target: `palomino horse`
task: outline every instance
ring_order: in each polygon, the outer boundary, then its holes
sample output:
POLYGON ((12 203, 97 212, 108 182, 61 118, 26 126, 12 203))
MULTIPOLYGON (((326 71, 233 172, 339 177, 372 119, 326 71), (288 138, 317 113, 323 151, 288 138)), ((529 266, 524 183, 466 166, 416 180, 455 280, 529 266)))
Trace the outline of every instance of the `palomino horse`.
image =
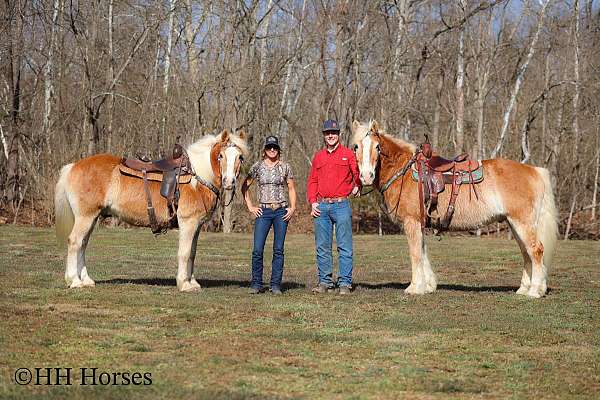
MULTIPOLYGON (((65 277, 70 288, 94 286, 94 282, 89 276, 85 260, 86 247, 98 217, 112 215, 136 226, 150 226, 143 180, 121 174, 119 168, 120 158, 109 154, 101 154, 92 156, 62 167, 55 192, 55 203, 57 238, 68 245, 67 263, 65 277)), ((187 152, 195 177, 190 183, 180 185, 179 205, 176 216, 179 228, 178 270, 176 278, 179 291, 196 291, 200 286, 193 276, 193 272, 197 241, 201 225, 211 215, 217 204, 219 189, 229 190, 234 189, 244 155, 247 154, 246 133, 231 134, 226 130, 216 136, 207 135, 187 148, 187 152)), ((169 214, 165 198, 160 196, 160 182, 148 182, 151 196, 159 223, 164 224, 168 222, 169 214)))
MULTIPOLYGON (((520 247, 524 260, 524 267, 520 286, 516 293, 537 298, 542 297, 547 292, 547 273, 556 243, 557 231, 557 214, 549 174, 546 169, 523 164, 506 159, 492 159, 482 161, 485 176, 482 182, 475 185, 476 196, 465 190, 459 191, 449 229, 454 230, 474 229, 496 221, 507 221, 520 247)), ((393 180, 399 171, 406 172, 407 165, 417 150, 416 146, 393 137, 381 131, 376 121, 365 124, 354 121, 352 126, 353 142, 361 180, 364 185, 372 185, 382 193, 386 208, 395 222, 402 222, 407 236, 412 267, 411 282, 405 292, 412 294, 423 294, 435 291, 437 286, 436 277, 431 267, 423 235, 418 184, 411 177, 411 171, 393 180)), ((446 209, 449 203, 450 191, 448 186, 439 196, 438 207, 446 209)))

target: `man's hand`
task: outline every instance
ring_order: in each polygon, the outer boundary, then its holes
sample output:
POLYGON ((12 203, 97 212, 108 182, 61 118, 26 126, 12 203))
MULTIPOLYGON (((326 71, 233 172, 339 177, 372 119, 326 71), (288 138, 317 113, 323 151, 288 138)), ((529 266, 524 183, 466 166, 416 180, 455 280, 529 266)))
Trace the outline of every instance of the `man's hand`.
POLYGON ((313 203, 312 202, 311 208, 312 206, 311 212, 311 216, 315 217, 315 218, 319 216, 320 215, 320 211, 318 208, 319 203, 317 202, 313 203))
POLYGON ((252 206, 248 206, 248 209, 251 214, 254 215, 255 218, 262 216, 262 209, 258 207, 252 206))
POLYGON ((289 207, 291 208, 286 208, 286 213, 283 217, 284 222, 285 221, 289 221, 295 212, 295 208, 289 207))
POLYGON ((352 190, 351 194, 355 197, 359 197, 360 195, 360 188, 357 186, 355 186, 352 190))

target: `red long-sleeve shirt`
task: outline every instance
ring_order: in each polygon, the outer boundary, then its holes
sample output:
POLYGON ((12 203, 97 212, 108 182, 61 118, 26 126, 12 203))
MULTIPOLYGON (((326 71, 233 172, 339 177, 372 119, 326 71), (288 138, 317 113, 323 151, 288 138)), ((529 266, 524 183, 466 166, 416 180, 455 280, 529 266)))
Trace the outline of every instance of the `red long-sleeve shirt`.
POLYGON ((314 156, 307 184, 307 198, 310 205, 321 198, 347 197, 355 186, 360 188, 360 180, 354 152, 340 144, 334 151, 330 152, 326 148, 317 152, 314 156))

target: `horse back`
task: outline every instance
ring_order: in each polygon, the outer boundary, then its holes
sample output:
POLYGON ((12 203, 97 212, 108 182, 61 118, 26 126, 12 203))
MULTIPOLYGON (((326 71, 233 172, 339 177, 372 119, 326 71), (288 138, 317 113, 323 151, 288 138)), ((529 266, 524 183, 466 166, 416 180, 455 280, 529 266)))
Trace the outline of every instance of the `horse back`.
POLYGON ((104 207, 107 198, 112 184, 113 176, 119 162, 120 158, 109 154, 98 154, 82 159, 74 163, 68 175, 68 179, 71 196, 77 199, 77 206, 80 213, 93 213, 104 207))
POLYGON ((506 214, 514 216, 525 213, 530 214, 536 206, 536 202, 543 196, 545 189, 545 182, 540 172, 541 168, 507 159, 492 159, 483 161, 485 176, 483 184, 496 192, 496 196, 500 197, 502 202, 503 208, 506 214))
MULTIPOLYGON (((455 204, 455 210, 449 229, 454 230, 472 229, 506 219, 507 217, 532 215, 537 202, 544 191, 544 183, 538 168, 506 159, 491 159, 482 161, 484 178, 480 183, 472 184, 461 184, 455 204)), ((419 202, 417 181, 404 177, 405 188, 401 196, 399 211, 401 218, 419 219, 419 202)), ((446 211, 449 203, 451 191, 451 185, 445 185, 444 191, 438 194, 438 213, 441 218, 446 211)), ((394 207, 394 197, 390 198, 391 207, 394 207)))

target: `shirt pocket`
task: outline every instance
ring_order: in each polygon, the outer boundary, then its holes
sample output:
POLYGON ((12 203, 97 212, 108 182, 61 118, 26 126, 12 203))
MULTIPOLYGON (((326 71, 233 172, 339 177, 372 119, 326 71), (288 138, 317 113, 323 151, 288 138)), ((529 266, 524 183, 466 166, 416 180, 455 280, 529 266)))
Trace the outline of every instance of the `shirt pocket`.
POLYGON ((314 166, 317 171, 322 171, 325 166, 326 168, 327 163, 325 161, 321 160, 318 161, 314 163, 316 164, 314 166))
POLYGON ((335 161, 335 163, 338 167, 339 166, 349 167, 350 164, 348 163, 350 162, 347 158, 346 160, 340 159, 339 159, 335 161))

